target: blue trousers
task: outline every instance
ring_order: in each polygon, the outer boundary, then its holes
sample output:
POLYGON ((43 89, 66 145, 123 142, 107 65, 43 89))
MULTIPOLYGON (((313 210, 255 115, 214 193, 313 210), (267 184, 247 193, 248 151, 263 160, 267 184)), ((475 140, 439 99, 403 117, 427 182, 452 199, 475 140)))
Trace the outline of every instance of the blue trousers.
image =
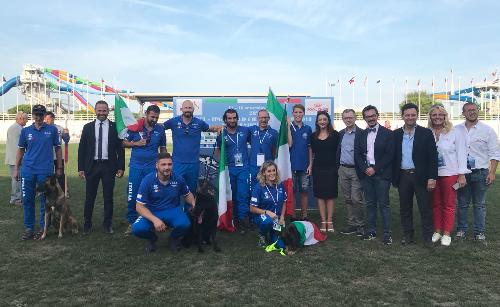
POLYGON ((259 214, 255 214, 253 218, 253 220, 255 224, 259 229, 259 233, 264 236, 270 240, 271 241, 266 243, 271 243, 276 242, 276 241, 279 237, 277 233, 273 228, 273 219, 266 215, 259 214))
MULTIPOLYGON (((34 230, 35 218, 35 202, 36 188, 37 184, 43 185, 46 178, 52 174, 31 174, 21 173, 21 187, 23 200, 24 214, 24 224, 25 228, 29 229, 34 230)), ((40 215, 39 219, 40 229, 44 228, 45 221, 44 217, 45 211, 45 204, 46 200, 44 194, 40 194, 40 215)))
MULTIPOLYGON (((179 238, 183 237, 190 228, 191 224, 186 214, 182 210, 181 205, 176 207, 157 211, 151 211, 155 216, 163 221, 168 227, 173 228, 171 235, 172 238, 179 238)), ((153 223, 144 217, 140 216, 132 225, 132 234, 140 238, 146 239, 152 241, 156 241, 157 239, 153 223)))
POLYGON ((130 167, 129 170, 128 182, 127 193, 128 194, 127 203, 128 201, 126 218, 127 218, 129 224, 132 224, 138 217, 136 210, 136 201, 137 193, 143 178, 148 174, 157 170, 154 167, 150 168, 140 168, 130 167))
POLYGON ((183 177, 190 190, 193 194, 196 192, 198 181, 199 174, 199 170, 200 166, 198 162, 192 163, 182 163, 174 161, 173 166, 173 170, 177 176, 183 177))
POLYGON ((486 184, 486 180, 488 173, 488 169, 479 169, 471 171, 473 172, 466 175, 467 185, 464 187, 458 190, 457 197, 458 202, 457 209, 457 231, 462 231, 467 232, 468 226, 468 211, 471 201, 473 205, 473 213, 474 221, 473 219, 474 234, 484 234, 486 229, 486 194, 488 187, 486 184))
POLYGON ((366 177, 361 181, 363 190, 367 213, 367 232, 376 235, 377 207, 379 208, 381 215, 384 235, 391 235, 391 212, 389 198, 389 191, 391 183, 389 179, 382 179, 377 175, 366 177))
POLYGON ((249 209, 249 172, 248 167, 241 167, 229 166, 230 184, 231 184, 232 196, 234 207, 238 220, 241 221, 248 217, 249 209))

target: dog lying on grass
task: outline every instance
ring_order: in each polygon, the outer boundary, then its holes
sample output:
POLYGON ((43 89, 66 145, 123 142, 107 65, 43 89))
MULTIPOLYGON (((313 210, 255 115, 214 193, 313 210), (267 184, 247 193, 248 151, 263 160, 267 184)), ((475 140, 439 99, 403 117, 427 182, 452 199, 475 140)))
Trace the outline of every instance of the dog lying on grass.
POLYGON ((308 221, 293 221, 287 226, 282 234, 282 239, 285 246, 285 251, 287 255, 293 255, 305 246, 313 245, 319 242, 326 240, 327 236, 320 232, 319 228, 315 224, 308 221))
POLYGON ((72 215, 71 210, 64 193, 57 180, 56 176, 53 175, 46 178, 44 184, 37 187, 37 192, 44 193, 46 198, 45 209, 45 224, 40 240, 44 240, 47 235, 48 226, 49 227, 51 223, 55 229, 58 229, 58 237, 62 238, 64 232, 70 231, 74 234, 78 234, 79 227, 77 221, 72 215))
POLYGON ((216 238, 218 215, 218 210, 216 198, 216 189, 210 181, 206 180, 199 180, 198 187, 196 193, 196 206, 192 211, 188 213, 191 223, 191 228, 185 236, 182 241, 183 246, 187 248, 192 244, 196 243, 200 253, 204 252, 203 243, 211 244, 214 251, 219 252, 221 251, 217 243, 216 238))

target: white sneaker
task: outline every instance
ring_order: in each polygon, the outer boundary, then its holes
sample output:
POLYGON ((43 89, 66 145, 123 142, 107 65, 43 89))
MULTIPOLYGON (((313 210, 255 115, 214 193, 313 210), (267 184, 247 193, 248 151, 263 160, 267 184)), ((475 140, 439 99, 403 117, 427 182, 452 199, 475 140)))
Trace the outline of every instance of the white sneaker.
POLYGON ((432 243, 435 243, 439 241, 442 237, 443 236, 439 233, 435 232, 433 235, 431 241, 432 239, 432 243))
POLYGON ((443 235, 441 241, 441 245, 446 246, 450 246, 451 242, 451 237, 447 235, 443 235))

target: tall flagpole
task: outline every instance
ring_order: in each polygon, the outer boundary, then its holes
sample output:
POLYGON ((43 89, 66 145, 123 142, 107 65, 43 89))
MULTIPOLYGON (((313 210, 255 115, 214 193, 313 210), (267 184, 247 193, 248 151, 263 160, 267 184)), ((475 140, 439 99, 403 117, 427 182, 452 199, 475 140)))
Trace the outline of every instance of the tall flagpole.
MULTIPOLYGON (((2 95, 2 120, 5 120, 5 105, 4 101, 5 91, 4 92, 2 95)), ((4 80, 5 78, 3 74, 2 77, 2 89, 3 87, 4 86, 6 82, 4 80)))
POLYGON ((342 83, 340 82, 340 78, 338 78, 337 82, 339 86, 339 105, 343 104, 342 103, 342 83))
POLYGON ((392 81, 392 112, 393 114, 392 119, 394 123, 395 117, 395 80, 393 76, 392 81))
POLYGON ((87 77, 85 81, 86 85, 86 99, 87 103, 86 110, 86 116, 87 116, 86 120, 88 120, 89 106, 89 83, 88 74, 87 77))
POLYGON ((434 99, 435 89, 435 79, 433 75, 432 80, 432 100, 434 105, 435 101, 435 97, 434 99))
POLYGON ((420 116, 422 112, 421 109, 421 89, 420 84, 421 80, 419 79, 417 84, 418 86, 418 104, 419 112, 419 116, 418 116, 420 120, 420 116))
POLYGON ((381 88, 381 81, 379 78, 378 82, 379 88, 379 111, 381 112, 382 101, 381 88))
POLYGON ((407 92, 408 77, 405 77, 405 105, 407 102, 407 98, 408 90, 407 92))
POLYGON ((368 91, 367 76, 365 76, 364 84, 365 90, 365 105, 368 105, 368 91))

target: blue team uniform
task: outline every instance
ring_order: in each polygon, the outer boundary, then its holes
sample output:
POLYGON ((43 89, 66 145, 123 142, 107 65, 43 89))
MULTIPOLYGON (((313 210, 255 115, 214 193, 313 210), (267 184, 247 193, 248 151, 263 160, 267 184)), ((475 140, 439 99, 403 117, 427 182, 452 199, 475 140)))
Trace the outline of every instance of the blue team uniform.
POLYGON ((183 121, 181 115, 167 120, 164 124, 164 129, 171 129, 172 133, 173 147, 173 170, 180 176, 182 176, 192 191, 196 191, 197 184, 199 173, 199 156, 200 150, 201 132, 205 132, 209 130, 209 125, 201 119, 195 117, 186 125, 183 121))
MULTIPOLYGON (((60 146, 58 130, 55 126, 43 123, 39 130, 33 124, 22 129, 19 140, 18 147, 25 149, 20 171, 21 181, 21 186, 23 195, 24 217, 24 222, 25 228, 34 230, 35 216, 35 190, 37 184, 43 184, 46 177, 54 174, 53 149, 54 146, 60 146)), ((45 202, 45 195, 40 195, 40 216, 39 223, 42 230, 44 226, 45 202)))
MULTIPOLYGON (((189 188, 182 177, 172 174, 170 180, 166 185, 160 182, 156 172, 147 175, 142 181, 137 194, 137 202, 147 207, 154 215, 160 219, 167 225, 172 228, 171 237, 176 239, 180 238, 184 235, 191 225, 186 213, 184 213, 180 204, 180 196, 187 196, 190 192, 189 188)), ((135 236, 156 242, 157 236, 154 231, 154 227, 153 223, 144 217, 140 216, 132 226, 132 232, 135 236)))
MULTIPOLYGON (((249 174, 249 164, 248 149, 247 145, 250 140, 250 131, 248 127, 241 126, 237 126, 237 130, 234 134, 228 133, 226 129, 224 131, 224 139, 226 151, 226 162, 228 166, 230 178, 230 182, 232 191, 232 197, 234 204, 234 208, 239 221, 243 220, 248 216, 249 174)), ((221 139, 220 134, 217 138, 217 145, 220 149, 221 139)))
POLYGON ((142 131, 138 132, 129 131, 126 140, 136 142, 142 139, 146 139, 147 142, 145 146, 132 147, 129 167, 129 171, 127 191, 128 198, 127 199, 128 204, 127 213, 127 219, 130 225, 136 220, 138 216, 135 208, 136 204, 136 198, 137 192, 143 178, 148 174, 155 171, 155 165, 157 157, 159 151, 159 147, 166 147, 166 139, 165 132, 162 126, 157 123, 150 132, 145 126, 142 131))
MULTIPOLYGON (((265 210, 274 212, 279 218, 282 212, 283 205, 287 199, 287 194, 282 182, 276 186, 263 186, 258 182, 253 189, 250 205, 265 210)), ((266 214, 253 214, 253 222, 259 227, 260 234, 269 238, 274 243, 278 238, 276 231, 273 230, 273 225, 274 221, 266 214)))
POLYGON ((264 160, 262 161, 274 160, 273 151, 277 146, 278 132, 274 129, 270 127, 262 130, 257 125, 253 125, 255 126, 250 127, 251 139, 250 162, 249 160, 250 168, 251 182, 250 186, 253 188, 257 182, 256 177, 261 165, 258 165, 257 157, 260 153, 264 155, 264 160))
POLYGON ((312 131, 311 127, 307 125, 303 124, 300 128, 294 123, 292 123, 290 128, 292 137, 293 143, 292 147, 290 149, 290 153, 291 171, 306 171, 309 164, 309 150, 312 131))

